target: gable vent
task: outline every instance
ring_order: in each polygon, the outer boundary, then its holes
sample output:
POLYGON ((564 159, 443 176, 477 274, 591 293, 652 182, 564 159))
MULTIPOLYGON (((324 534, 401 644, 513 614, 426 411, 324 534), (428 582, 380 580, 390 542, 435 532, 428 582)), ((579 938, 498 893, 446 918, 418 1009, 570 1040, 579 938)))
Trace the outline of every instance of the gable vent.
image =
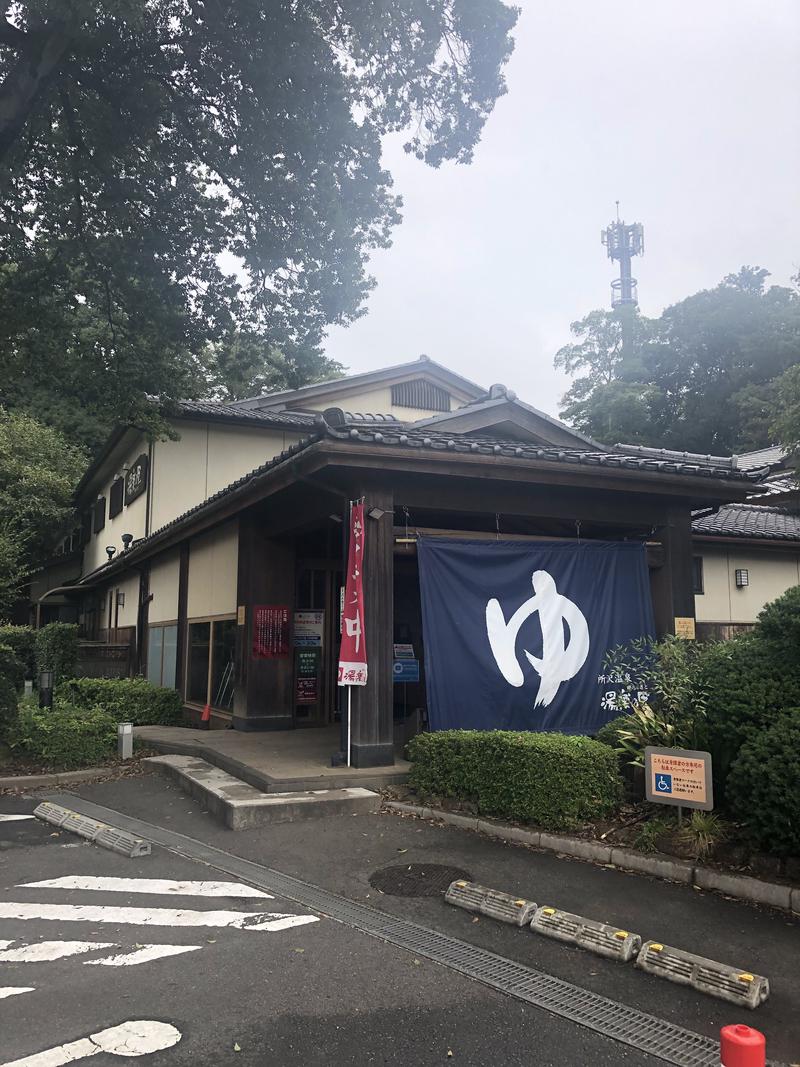
POLYGON ((418 379, 397 384, 391 386, 391 400, 393 406, 415 408, 432 411, 450 412, 450 394, 445 390, 422 379, 418 379))

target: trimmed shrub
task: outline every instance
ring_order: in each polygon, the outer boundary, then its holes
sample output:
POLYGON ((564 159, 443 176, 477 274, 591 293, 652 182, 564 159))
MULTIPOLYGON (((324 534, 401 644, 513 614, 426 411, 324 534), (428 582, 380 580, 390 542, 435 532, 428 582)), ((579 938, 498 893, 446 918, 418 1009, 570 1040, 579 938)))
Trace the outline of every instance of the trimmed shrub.
POLYGON ((28 699, 21 703, 15 728, 12 737, 12 746, 15 752, 32 761, 45 766, 61 769, 88 767, 104 762, 114 755, 117 741, 117 727, 114 718, 98 708, 80 707, 58 699, 50 709, 40 709, 34 700, 28 699))
POLYGON ((35 643, 35 630, 30 626, 8 625, 0 625, 0 645, 5 645, 12 649, 23 665, 24 677, 34 679, 36 668, 35 643))
POLYGON ((534 823, 546 829, 565 829, 589 819, 611 813, 621 801, 623 788, 617 755, 611 748, 587 737, 558 734, 499 731, 463 731, 453 730, 418 735, 409 742, 408 752, 412 765, 409 782, 422 794, 452 797, 476 803, 479 812, 534 823))
POLYGON ((771 646, 770 653, 773 658, 781 657, 789 668, 796 669, 800 668, 800 586, 795 586, 764 607, 759 615, 753 632, 759 640, 766 642, 771 646))
POLYGON ((745 742, 731 768, 728 783, 729 806, 732 812, 744 825, 758 847, 778 855, 800 855, 800 706, 786 710, 766 729, 753 735, 745 742))
POLYGON ((78 628, 76 624, 58 623, 49 623, 35 632, 35 650, 37 675, 44 670, 54 671, 56 684, 75 676, 77 670, 78 652, 78 628))
POLYGON ((784 654, 776 651, 776 646, 760 637, 757 630, 749 634, 709 646, 701 664, 700 673, 707 697, 705 730, 707 734, 705 743, 712 752, 716 795, 720 802, 727 796, 727 777, 732 764, 744 743, 773 723, 783 708, 800 706, 800 670, 790 662, 784 654))
POLYGON ((176 725, 182 722, 182 699, 177 691, 156 686, 141 677, 127 679, 75 678, 62 683, 57 693, 66 701, 82 707, 99 707, 117 722, 124 721, 139 725, 176 725))
POLYGON ((22 663, 10 647, 0 644, 0 740, 6 740, 15 725, 17 717, 18 699, 17 691, 22 685, 24 671, 22 663))

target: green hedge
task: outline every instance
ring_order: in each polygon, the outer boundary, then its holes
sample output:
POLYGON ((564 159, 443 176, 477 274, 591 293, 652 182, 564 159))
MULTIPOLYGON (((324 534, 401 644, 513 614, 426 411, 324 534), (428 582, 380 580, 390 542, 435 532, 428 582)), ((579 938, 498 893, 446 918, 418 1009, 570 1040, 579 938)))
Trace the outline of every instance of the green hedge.
POLYGON ((7 741, 17 721, 18 697, 17 693, 18 685, 18 675, 21 665, 14 653, 8 646, 0 645, 0 741, 7 741))
POLYGON ((77 706, 57 699, 52 708, 40 709, 34 699, 28 699, 21 702, 11 741, 14 751, 25 758, 42 765, 59 769, 68 769, 93 766, 105 762, 115 754, 117 739, 116 719, 100 709, 77 706))
POLYGON ((37 675, 43 670, 54 671, 56 684, 75 676, 77 670, 78 652, 78 625, 63 623, 49 623, 35 632, 35 651, 37 675))
POLYGON ((757 846, 778 855, 800 855, 800 707, 784 710, 764 731, 755 733, 745 742, 731 768, 728 780, 728 801, 732 814, 741 821, 757 846))
POLYGON ((58 690, 59 697, 80 707, 98 707, 114 718, 116 722, 124 721, 139 725, 174 725, 182 723, 182 701, 178 691, 155 686, 143 678, 121 679, 87 678, 75 678, 62 683, 58 690))
POLYGON ((36 631, 30 626, 8 625, 0 625, 0 645, 5 645, 12 649, 23 665, 24 677, 34 679, 36 671, 35 638, 36 631))
POLYGON ((451 730, 418 735, 409 743, 408 752, 411 763, 410 782, 421 794, 457 798, 476 803, 479 812, 533 823, 548 829, 564 829, 613 811, 621 800, 623 787, 617 755, 610 747, 589 738, 559 734, 495 731, 465 731, 451 730))

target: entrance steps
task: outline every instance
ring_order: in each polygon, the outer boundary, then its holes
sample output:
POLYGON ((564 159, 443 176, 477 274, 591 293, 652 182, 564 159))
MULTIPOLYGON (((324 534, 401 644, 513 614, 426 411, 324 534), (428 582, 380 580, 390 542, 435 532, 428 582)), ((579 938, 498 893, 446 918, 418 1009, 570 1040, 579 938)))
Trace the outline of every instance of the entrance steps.
POLYGON ((319 790, 265 793, 202 759, 184 755, 161 755, 147 758, 144 762, 176 781, 206 809, 223 820, 229 829, 238 830, 264 825, 343 814, 367 814, 379 811, 382 799, 378 793, 362 787, 343 787, 319 790))

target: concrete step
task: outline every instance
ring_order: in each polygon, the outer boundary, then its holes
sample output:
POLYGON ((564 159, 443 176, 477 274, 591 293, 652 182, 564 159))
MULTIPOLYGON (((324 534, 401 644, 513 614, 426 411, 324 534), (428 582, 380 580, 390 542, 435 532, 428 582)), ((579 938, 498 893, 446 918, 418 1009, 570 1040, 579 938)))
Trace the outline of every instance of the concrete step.
POLYGON ((162 755, 147 758, 144 762, 176 781, 207 810, 221 818, 230 829, 237 830, 263 825, 342 814, 364 814, 378 812, 382 799, 378 793, 362 787, 349 787, 320 790, 274 793, 265 793, 202 759, 184 755, 162 755))

